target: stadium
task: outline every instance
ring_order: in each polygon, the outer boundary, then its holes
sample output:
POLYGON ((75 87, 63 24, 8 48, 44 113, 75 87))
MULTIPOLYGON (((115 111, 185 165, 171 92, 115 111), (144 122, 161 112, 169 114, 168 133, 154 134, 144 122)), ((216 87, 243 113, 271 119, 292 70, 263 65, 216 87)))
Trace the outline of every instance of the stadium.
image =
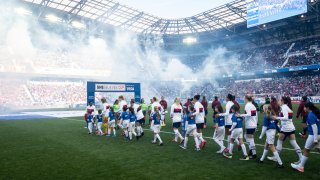
POLYGON ((142 0, 4 0, 0 2, 0 120, 1 148, 0 179, 189 179, 319 179, 320 175, 320 11, 320 0, 177 0, 153 2, 142 0))

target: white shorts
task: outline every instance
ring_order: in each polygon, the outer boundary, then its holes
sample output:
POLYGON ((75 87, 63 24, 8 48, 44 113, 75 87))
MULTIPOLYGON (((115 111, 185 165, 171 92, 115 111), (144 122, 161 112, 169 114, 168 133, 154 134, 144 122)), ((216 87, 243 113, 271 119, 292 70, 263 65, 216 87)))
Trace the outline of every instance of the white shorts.
POLYGON ((237 129, 233 129, 231 133, 231 138, 234 139, 243 138, 243 129, 241 128, 235 128, 237 129))
POLYGON ((122 122, 122 126, 125 130, 125 128, 129 128, 130 122, 129 120, 125 120, 122 122))
POLYGON ((194 124, 190 125, 188 125, 187 128, 186 135, 194 135, 194 134, 196 131, 196 125, 194 124))
POLYGON ((98 122, 97 124, 98 128, 101 128, 102 126, 102 122, 98 122))
POLYGON ((274 144, 276 131, 275 129, 270 129, 266 131, 266 143, 272 145, 274 144))
POLYGON ((153 125, 153 132, 157 134, 161 132, 160 131, 161 126, 159 125, 153 125))
POLYGON ((135 122, 130 122, 129 127, 129 131, 131 131, 131 132, 135 130, 135 122))
POLYGON ((219 140, 224 140, 225 132, 225 127, 224 126, 220 126, 216 128, 214 133, 213 138, 219 140))
POLYGON ((115 126, 115 121, 114 120, 112 121, 108 121, 108 126, 114 128, 115 126))
POLYGON ((320 141, 319 143, 320 139, 320 135, 318 135, 318 142, 316 145, 314 142, 314 135, 308 135, 308 137, 305 144, 305 149, 312 150, 310 149, 316 148, 320 148, 320 141))

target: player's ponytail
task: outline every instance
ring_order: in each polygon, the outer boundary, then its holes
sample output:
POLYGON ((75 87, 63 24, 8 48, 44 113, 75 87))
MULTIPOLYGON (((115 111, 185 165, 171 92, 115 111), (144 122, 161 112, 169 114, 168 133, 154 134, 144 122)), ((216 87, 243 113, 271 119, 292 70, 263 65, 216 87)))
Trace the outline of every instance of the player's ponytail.
POLYGON ((320 112, 319 108, 318 108, 311 102, 309 102, 305 104, 305 107, 309 109, 316 115, 319 120, 320 118, 320 112))

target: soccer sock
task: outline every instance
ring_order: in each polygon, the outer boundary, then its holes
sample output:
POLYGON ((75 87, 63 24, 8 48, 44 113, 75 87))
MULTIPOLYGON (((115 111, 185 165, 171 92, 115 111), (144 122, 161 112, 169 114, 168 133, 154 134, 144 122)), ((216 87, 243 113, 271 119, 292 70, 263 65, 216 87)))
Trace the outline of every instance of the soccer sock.
POLYGON ((245 144, 241 144, 241 147, 244 155, 247 156, 248 155, 247 152, 245 144))
POLYGON ((299 160, 301 161, 302 157, 302 153, 301 149, 297 143, 296 140, 290 140, 290 143, 295 150, 298 156, 299 156, 299 160))
POLYGON ((229 147, 230 145, 229 152, 231 155, 232 153, 234 144, 230 143, 229 147))
POLYGON ((276 151, 272 153, 274 154, 274 156, 277 160, 280 165, 282 165, 283 164, 280 157, 278 152, 276 151))
POLYGON ((238 145, 239 145, 239 140, 237 139, 236 138, 234 142, 238 145))
POLYGON ((185 137, 184 142, 184 147, 186 148, 187 147, 188 137, 185 137))
POLYGON ((128 130, 124 130, 126 138, 127 136, 128 138, 128 130))
POLYGON ((111 128, 108 128, 108 130, 107 134, 110 135, 111 133, 111 128))
POLYGON ((154 139, 153 142, 156 142, 157 137, 155 133, 154 135, 154 139))
POLYGON ((116 129, 114 128, 112 128, 114 136, 116 136, 116 129))
POLYGON ((179 131, 180 130, 177 130, 178 134, 178 136, 182 141, 184 139, 179 131))
POLYGON ((142 127, 140 125, 140 132, 143 133, 144 131, 142 127))
POLYGON ((158 139, 161 144, 162 142, 162 140, 159 134, 156 134, 156 136, 158 139))
POLYGON ((303 155, 301 159, 301 161, 299 165, 300 167, 304 167, 306 162, 307 162, 308 159, 309 158, 303 155))
POLYGON ((256 149, 255 145, 254 138, 247 138, 247 142, 249 143, 249 149, 252 150, 252 154, 255 155, 256 155, 256 149))
POLYGON ((132 133, 134 136, 137 136, 137 132, 136 134, 135 130, 133 130, 132 133))
POLYGON ((200 147, 199 144, 200 146, 199 140, 197 136, 198 135, 194 135, 194 140, 196 144, 196 148, 200 148, 200 147))
POLYGON ((223 141, 219 140, 215 138, 213 140, 219 145, 221 149, 220 150, 224 149, 225 148, 223 144, 223 141))
POLYGON ((202 133, 198 133, 199 135, 199 139, 201 142, 205 141, 202 136, 202 133))
POLYGON ((279 154, 282 150, 282 147, 283 141, 278 139, 277 142, 276 150, 277 150, 279 154))
POLYGON ((268 152, 268 150, 266 149, 264 149, 263 154, 260 159, 260 161, 264 161, 265 158, 268 152))
POLYGON ((132 133, 133 132, 129 131, 129 138, 131 141, 132 137, 132 133))
POLYGON ((230 148, 230 135, 228 135, 227 138, 227 146, 229 150, 230 148))

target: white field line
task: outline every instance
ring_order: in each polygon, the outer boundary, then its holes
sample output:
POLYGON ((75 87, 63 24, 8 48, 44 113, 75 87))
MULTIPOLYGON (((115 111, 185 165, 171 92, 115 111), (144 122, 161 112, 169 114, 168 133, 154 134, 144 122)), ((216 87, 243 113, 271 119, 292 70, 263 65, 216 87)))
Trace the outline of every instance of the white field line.
MULTIPOLYGON (((71 118, 59 118, 62 119, 76 121, 84 122, 84 120, 75 119, 71 118)), ((174 134, 173 132, 161 131, 160 132, 167 134, 174 134)), ((203 136, 204 139, 208 139, 213 140, 213 139, 214 138, 210 137, 203 136)), ((295 151, 294 149, 288 148, 283 148, 285 147, 281 148, 287 150, 291 151, 295 151)), ((264 147, 264 144, 256 144, 254 145, 264 147)), ((310 152, 310 153, 315 154, 320 154, 319 152, 312 152, 314 151, 310 152)), ((143 129, 147 131, 153 131, 150 129, 143 129)), ((226 141, 228 140, 223 140, 226 141)), ((246 144, 248 144, 247 142, 246 144)))

